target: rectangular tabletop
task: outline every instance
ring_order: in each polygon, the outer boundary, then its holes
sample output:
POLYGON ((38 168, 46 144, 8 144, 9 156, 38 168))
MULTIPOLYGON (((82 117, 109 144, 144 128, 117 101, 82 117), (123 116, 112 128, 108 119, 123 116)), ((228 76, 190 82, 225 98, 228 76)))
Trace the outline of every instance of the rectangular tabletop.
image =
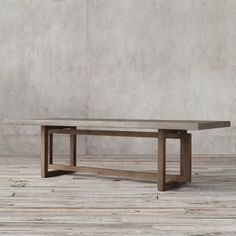
POLYGON ((6 119, 1 122, 6 125, 20 125, 43 126, 75 126, 79 128, 116 128, 139 129, 158 129, 191 130, 200 130, 217 128, 230 127, 230 121, 213 121, 191 120, 161 120, 127 119, 86 119, 64 118, 47 118, 45 119, 17 119, 12 120, 6 119))

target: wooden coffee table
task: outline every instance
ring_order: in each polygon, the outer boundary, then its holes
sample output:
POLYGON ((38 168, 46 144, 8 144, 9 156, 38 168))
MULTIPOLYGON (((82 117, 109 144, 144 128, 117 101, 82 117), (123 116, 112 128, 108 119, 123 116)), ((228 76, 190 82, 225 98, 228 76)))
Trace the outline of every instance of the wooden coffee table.
POLYGON ((201 130, 228 127, 230 126, 230 121, 224 121, 172 120, 142 120, 108 119, 75 119, 53 118, 51 119, 35 119, 13 120, 3 120, 4 125, 20 125, 41 126, 41 177, 43 178, 62 174, 69 172, 91 173, 95 174, 133 178, 154 181, 158 182, 158 190, 163 191, 191 181, 191 160, 192 156, 191 149, 191 135, 187 130, 201 130), (76 139, 77 135, 119 136, 128 137, 133 137, 154 138, 158 140, 157 171, 156 173, 152 173, 136 171, 111 169, 94 167, 80 166, 76 166, 76 139), (56 164, 53 161, 53 134, 68 134, 70 137, 70 165, 56 164), (179 175, 166 175, 166 139, 180 139, 180 171, 179 175))

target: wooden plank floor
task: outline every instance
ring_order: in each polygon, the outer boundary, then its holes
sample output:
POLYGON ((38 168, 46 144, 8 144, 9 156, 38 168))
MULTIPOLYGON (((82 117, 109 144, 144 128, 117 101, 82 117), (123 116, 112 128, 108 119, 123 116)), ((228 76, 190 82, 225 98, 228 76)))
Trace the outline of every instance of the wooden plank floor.
MULTIPOLYGON (((124 180, 117 178, 101 177, 97 178, 85 175, 73 174, 44 179, 40 179, 39 162, 39 157, 20 157, 0 156, 0 235, 25 235, 42 235, 47 236, 58 235, 114 235, 187 235, 191 236, 236 235, 236 156, 193 156, 193 182, 179 189, 165 192, 157 192, 156 184, 152 183, 124 180)), ((82 165, 139 170, 156 171, 156 156, 140 156, 85 156, 79 158, 82 165)), ((168 168, 170 173, 175 173, 179 168, 178 157, 172 156, 168 158, 168 168)), ((58 162, 64 162, 64 158, 58 158, 58 162)))

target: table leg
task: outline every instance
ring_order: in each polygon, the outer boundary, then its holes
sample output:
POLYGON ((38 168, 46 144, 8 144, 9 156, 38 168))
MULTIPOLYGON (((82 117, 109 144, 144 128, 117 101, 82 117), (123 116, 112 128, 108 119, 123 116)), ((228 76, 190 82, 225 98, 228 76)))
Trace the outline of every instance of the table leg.
POLYGON ((191 145, 191 134, 186 134, 188 133, 184 134, 183 134, 181 138, 181 148, 180 169, 180 174, 181 176, 185 176, 187 182, 191 182, 191 160, 192 156, 191 145))
POLYGON ((48 150, 49 154, 49 164, 53 164, 53 133, 50 133, 49 136, 49 148, 48 146, 49 152, 48 150))
MULTIPOLYGON (((76 141, 77 137, 76 134, 70 134, 70 166, 76 166, 76 154, 77 156, 76 147, 76 141)), ((72 129, 76 130, 76 127, 72 127, 71 130, 74 130, 72 129)))
POLYGON ((166 135, 164 130, 159 130, 158 133, 158 190, 161 191, 165 191, 166 175, 166 135))
POLYGON ((43 178, 47 177, 48 171, 48 149, 49 151, 48 144, 49 144, 48 139, 49 135, 48 134, 48 127, 46 126, 41 126, 41 177, 43 178))

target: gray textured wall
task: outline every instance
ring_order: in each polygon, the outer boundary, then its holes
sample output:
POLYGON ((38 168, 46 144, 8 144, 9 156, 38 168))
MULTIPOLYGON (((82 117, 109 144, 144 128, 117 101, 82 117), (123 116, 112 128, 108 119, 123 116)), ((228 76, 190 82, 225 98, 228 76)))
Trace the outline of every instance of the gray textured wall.
MULTIPOLYGON (((236 1, 230 0, 91 0, 0 0, 0 117, 16 118, 21 117, 80 117, 125 118, 182 119, 201 119, 232 120, 232 128, 212 131, 195 132, 193 139, 193 153, 236 154, 236 77, 236 1)), ((89 137, 87 140, 80 137, 78 144, 81 153, 154 153, 156 149, 155 141, 139 139, 89 137)), ((33 128, 29 130, 23 127, 1 127, 0 145, 2 154, 36 154, 39 150, 39 129, 33 128)), ((65 152, 67 146, 58 138, 57 152, 65 152)), ((169 142, 169 152, 178 152, 177 142, 169 142)))

